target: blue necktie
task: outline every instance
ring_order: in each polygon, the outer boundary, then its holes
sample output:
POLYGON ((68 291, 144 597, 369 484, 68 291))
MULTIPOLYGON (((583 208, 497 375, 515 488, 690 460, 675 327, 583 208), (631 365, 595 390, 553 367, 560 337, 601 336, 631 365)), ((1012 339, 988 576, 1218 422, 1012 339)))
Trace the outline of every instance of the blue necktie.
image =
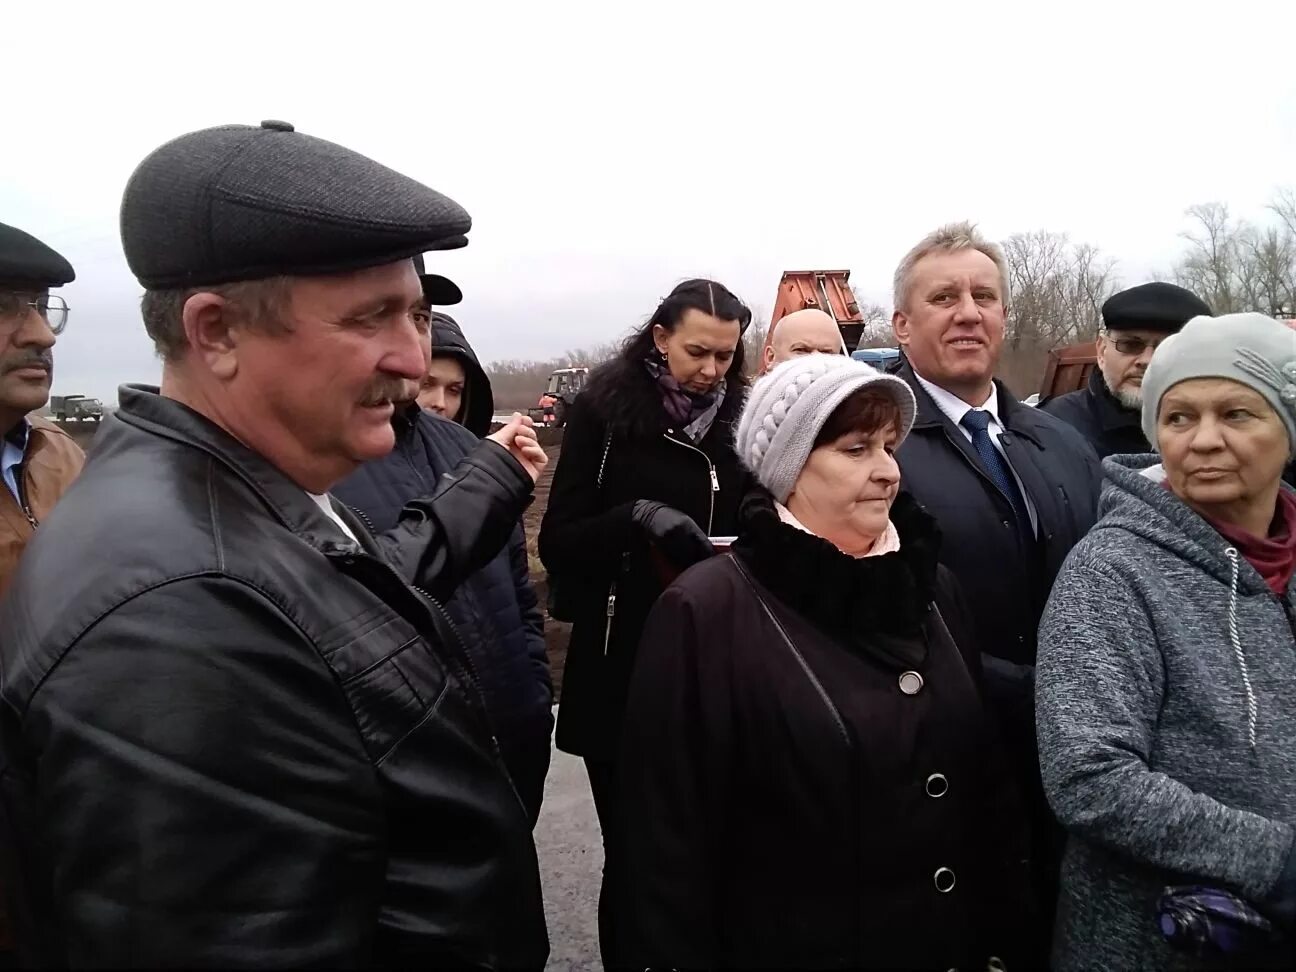
POLYGON ((1010 502, 1023 529, 1030 526, 1030 518, 1023 498, 1011 469, 992 441, 988 431, 991 415, 987 410, 971 409, 964 414, 960 423, 972 433, 972 444, 990 478, 1010 502))

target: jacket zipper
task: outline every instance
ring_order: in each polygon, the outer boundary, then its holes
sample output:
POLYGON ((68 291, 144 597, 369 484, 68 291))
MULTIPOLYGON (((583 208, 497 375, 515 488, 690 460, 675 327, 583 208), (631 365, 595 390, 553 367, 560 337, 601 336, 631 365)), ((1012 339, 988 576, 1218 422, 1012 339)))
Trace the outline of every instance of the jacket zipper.
POLYGON ((692 445, 678 440, 668 434, 663 437, 668 441, 680 447, 688 449, 703 457, 707 464, 710 481, 709 506, 706 532, 709 537, 712 531, 716 494, 721 490, 716 469, 710 458, 706 453, 692 445))
POLYGON ((33 531, 38 527, 38 523, 28 505, 25 494, 25 473, 26 463, 25 458, 15 469, 15 483, 17 487, 17 500, 21 511, 28 521, 33 531))
MULTIPOLYGON (((617 589, 618 580, 614 578, 610 587, 606 607, 606 615, 603 648, 604 658, 608 655, 610 644, 610 635, 616 611, 617 589)), ((625 572, 628 566, 629 551, 622 551, 621 573, 625 572)))

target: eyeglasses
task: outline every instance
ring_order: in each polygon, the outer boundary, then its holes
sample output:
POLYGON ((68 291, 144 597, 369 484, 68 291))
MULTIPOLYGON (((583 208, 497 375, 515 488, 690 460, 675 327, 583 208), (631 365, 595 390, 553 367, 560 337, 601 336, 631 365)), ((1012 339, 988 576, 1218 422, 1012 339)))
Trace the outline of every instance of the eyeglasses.
POLYGON ((1163 339, 1150 342, 1138 337, 1118 337, 1112 339, 1112 343, 1118 352, 1125 355, 1134 356, 1140 355, 1150 346, 1154 351, 1161 344, 1163 339))
POLYGON ((62 297, 55 295, 35 295, 0 291, 0 321, 17 321, 33 308, 55 335, 61 334, 68 320, 69 308, 62 297))

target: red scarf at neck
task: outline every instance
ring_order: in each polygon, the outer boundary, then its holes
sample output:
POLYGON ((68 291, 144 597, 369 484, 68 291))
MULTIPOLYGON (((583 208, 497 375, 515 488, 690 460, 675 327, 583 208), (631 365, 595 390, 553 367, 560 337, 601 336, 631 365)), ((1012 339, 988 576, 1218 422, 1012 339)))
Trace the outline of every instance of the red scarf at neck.
POLYGON ((1204 518, 1226 539, 1236 547, 1238 551, 1256 570, 1274 593, 1280 597, 1284 595, 1291 578, 1296 571, 1296 496, 1284 489, 1280 489, 1275 514, 1267 537, 1257 537, 1233 525, 1227 524, 1203 514, 1204 518))

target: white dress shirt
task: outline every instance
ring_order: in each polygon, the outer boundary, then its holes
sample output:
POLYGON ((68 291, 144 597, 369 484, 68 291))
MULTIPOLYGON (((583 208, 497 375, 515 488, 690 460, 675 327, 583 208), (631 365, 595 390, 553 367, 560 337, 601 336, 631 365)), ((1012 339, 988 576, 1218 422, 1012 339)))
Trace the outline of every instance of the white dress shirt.
MULTIPOLYGON (((1000 437, 1005 430, 999 418, 997 388, 993 383, 988 399, 980 406, 970 405, 948 391, 926 380, 915 371, 915 376, 922 387, 968 442, 972 442, 972 432, 961 424, 964 414, 977 407, 990 414, 987 432, 995 448, 1003 455, 1000 437)), ((1005 464, 1011 472, 1026 505, 1032 529, 1038 536, 1038 518, 1034 503, 1015 470, 1005 455, 1005 464)))

